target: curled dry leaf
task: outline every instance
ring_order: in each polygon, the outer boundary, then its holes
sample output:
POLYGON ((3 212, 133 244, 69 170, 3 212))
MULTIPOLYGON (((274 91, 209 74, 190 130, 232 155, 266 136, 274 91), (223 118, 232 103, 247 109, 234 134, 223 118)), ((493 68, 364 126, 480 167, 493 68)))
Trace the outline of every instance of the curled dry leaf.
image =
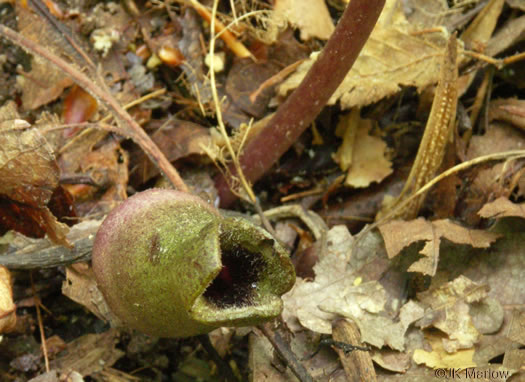
MULTIPOLYGON (((4 219, 0 223, 0 231, 12 229, 16 224, 9 221, 8 217, 12 216, 16 219, 25 219, 30 221, 47 233, 50 239, 56 243, 69 246, 66 237, 68 227, 64 224, 60 223, 47 207, 53 193, 58 184, 59 171, 52 149, 37 127, 30 128, 28 123, 18 118, 16 107, 12 101, 0 108, 0 180, 0 194, 3 199, 7 199, 2 205, 4 219)), ((36 236, 43 235, 39 231, 36 236)))
POLYGON ((8 332, 14 328, 16 324, 16 306, 13 301, 12 291, 11 284, 11 277, 10 273, 8 269, 0 265, 0 334, 8 332))

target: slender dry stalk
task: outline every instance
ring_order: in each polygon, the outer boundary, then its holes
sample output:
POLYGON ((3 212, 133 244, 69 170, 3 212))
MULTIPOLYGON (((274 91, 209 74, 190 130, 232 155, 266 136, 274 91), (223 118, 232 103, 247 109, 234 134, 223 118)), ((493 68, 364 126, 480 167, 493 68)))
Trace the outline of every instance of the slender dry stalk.
POLYGON ((0 35, 18 45, 30 53, 41 57, 63 71, 67 75, 72 78, 74 82, 89 93, 110 111, 121 125, 120 134, 131 139, 141 147, 141 148, 177 190, 188 192, 189 190, 177 171, 151 139, 137 123, 120 105, 110 92, 104 89, 78 69, 53 53, 47 50, 36 43, 4 25, 0 25, 0 35))

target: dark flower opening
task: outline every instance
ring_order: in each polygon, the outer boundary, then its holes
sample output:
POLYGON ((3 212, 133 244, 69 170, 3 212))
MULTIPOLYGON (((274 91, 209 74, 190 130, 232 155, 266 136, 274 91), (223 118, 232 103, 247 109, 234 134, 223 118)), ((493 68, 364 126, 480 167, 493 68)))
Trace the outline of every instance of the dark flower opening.
POLYGON ((253 304, 253 298, 263 268, 265 264, 264 260, 260 254, 250 252, 245 248, 237 245, 230 248, 221 248, 221 259, 223 266, 220 273, 212 282, 203 295, 209 302, 220 308, 226 308, 234 306, 244 306, 253 304))

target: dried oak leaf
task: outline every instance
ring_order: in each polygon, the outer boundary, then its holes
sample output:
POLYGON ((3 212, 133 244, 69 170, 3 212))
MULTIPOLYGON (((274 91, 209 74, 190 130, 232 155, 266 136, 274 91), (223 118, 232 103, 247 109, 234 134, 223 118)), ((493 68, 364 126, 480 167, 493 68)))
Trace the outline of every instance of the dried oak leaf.
POLYGON ((470 229, 458 225, 447 219, 429 222, 423 218, 419 218, 411 221, 393 221, 380 226, 379 229, 383 237, 389 259, 397 256, 401 251, 404 248, 415 242, 425 241, 425 246, 419 253, 423 255, 423 258, 412 264, 407 271, 411 272, 418 272, 432 276, 436 274, 439 257, 440 245, 443 238, 458 244, 466 244, 476 248, 488 248, 495 240, 501 236, 497 234, 480 230, 470 229))
MULTIPOLYGON (((332 105, 339 101, 342 108, 346 109, 356 106, 364 106, 396 93, 404 86, 414 86, 420 90, 430 84, 436 83, 439 77, 440 65, 443 53, 448 37, 445 31, 430 33, 413 33, 419 31, 406 20, 402 8, 396 5, 397 1, 393 0, 388 0, 382 13, 371 35, 349 73, 327 103, 332 105)), ((295 73, 282 83, 278 90, 279 95, 284 96, 299 85, 318 55, 313 55, 310 59, 301 64, 295 73)))
POLYGON ((98 287, 91 268, 87 263, 77 263, 70 266, 66 267, 66 279, 63 283, 62 288, 62 293, 69 298, 85 307, 102 320, 107 322, 111 322, 112 326, 119 326, 119 320, 113 315, 108 306, 98 287))
POLYGON ((520 129, 525 130, 525 100, 515 99, 512 98, 508 99, 500 99, 494 100, 490 102, 489 113, 489 120, 499 120, 507 122, 512 124, 520 129))
MULTIPOLYGON (((0 193, 2 216, 0 223, 0 231, 4 231, 18 225, 10 221, 10 217, 27 220, 33 223, 46 233, 52 241, 64 245, 69 245, 65 237, 68 230, 67 226, 59 222, 46 206, 58 184, 59 172, 53 151, 37 127, 30 128, 28 123, 18 118, 15 104, 11 102, 0 108, 0 180, 0 193)), ((36 232, 37 237, 41 237, 40 232, 36 232)))
POLYGON ((272 24, 279 24, 284 20, 296 27, 301 31, 301 40, 307 40, 311 38, 328 39, 335 28, 329 12, 324 0, 279 0, 275 2, 274 9, 272 16, 272 24))
POLYGON ((13 301, 10 271, 6 268, 0 265, 0 334, 8 332, 14 328, 16 324, 16 306, 13 301))

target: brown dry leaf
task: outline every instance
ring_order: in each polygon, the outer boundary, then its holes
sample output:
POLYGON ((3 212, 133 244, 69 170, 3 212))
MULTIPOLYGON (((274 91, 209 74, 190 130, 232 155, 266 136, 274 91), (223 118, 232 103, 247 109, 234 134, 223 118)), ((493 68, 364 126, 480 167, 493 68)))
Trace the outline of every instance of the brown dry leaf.
POLYGON ((486 218, 499 218, 513 216, 525 218, 525 207, 524 203, 518 204, 513 203, 503 196, 487 204, 486 203, 478 213, 481 217, 486 218))
MULTIPOLYGON (((160 128, 151 135, 152 139, 171 162, 193 155, 205 155, 203 148, 211 145, 211 141, 210 130, 197 124, 185 121, 176 121, 160 128)), ((159 170, 151 162, 143 152, 139 151, 131 155, 134 164, 132 172, 133 181, 140 184, 159 174, 159 170)))
POLYGON ((115 326, 119 324, 118 320, 111 312, 102 294, 98 288, 92 269, 87 263, 77 263, 66 268, 66 279, 63 283, 62 288, 62 293, 69 298, 85 307, 103 321, 110 322, 115 326))
POLYGON ((434 369, 441 368, 464 368, 475 367, 476 364, 473 360, 475 349, 468 349, 460 350, 451 354, 444 349, 442 339, 443 341, 443 336, 439 334, 427 334, 426 337, 432 348, 432 352, 428 352, 422 349, 416 349, 413 354, 413 360, 418 364, 424 364, 429 367, 434 369))
MULTIPOLYGON (((69 247, 66 237, 69 228, 64 224, 59 222, 46 206, 58 184, 59 172, 53 151, 47 141, 36 127, 31 128, 27 122, 19 119, 14 102, 9 102, 0 109, 0 180, 0 194, 12 202, 3 203, 3 219, 0 223, 4 229, 11 229, 17 226, 16 222, 10 222, 10 217, 33 223, 47 234, 52 241, 69 247)), ((40 232, 34 234, 39 236, 40 232)))
POLYGON ((420 241, 426 241, 425 246, 420 252, 424 257, 411 265, 408 272, 418 272, 432 276, 436 274, 439 257, 440 246, 442 238, 458 244, 466 244, 476 248, 488 248, 500 235, 493 233, 480 230, 469 229, 458 225, 447 219, 430 222, 423 218, 419 218, 411 221, 394 221, 381 225, 379 229, 384 239, 388 257, 392 258, 398 255, 402 249, 413 243, 420 241))
POLYGON ((373 182, 380 182, 393 172, 392 163, 386 159, 387 144, 379 138, 369 134, 372 127, 372 121, 368 119, 361 119, 359 116, 359 111, 356 107, 347 117, 343 117, 339 122, 338 129, 343 130, 342 134, 343 142, 334 156, 334 160, 338 163, 343 171, 349 170, 344 184, 349 187, 360 188, 367 187, 373 182))
POLYGON ((0 266, 0 334, 8 332, 14 328, 16 324, 16 306, 13 301, 12 289, 11 284, 11 276, 9 270, 3 266, 0 266))
MULTIPOLYGON (((523 370, 523 365, 525 365, 525 349, 514 349, 506 351, 503 360, 503 366, 508 369, 513 370, 519 370, 519 374, 522 380, 525 370, 523 370)), ((525 7, 525 2, 524 5, 525 7)))
MULTIPOLYGON (((18 78, 18 82, 22 89, 22 102, 25 109, 29 110, 33 110, 54 100, 60 96, 65 88, 73 84, 72 80, 64 75, 63 71, 57 68, 42 58, 37 56, 33 56, 30 72, 18 78)), ((61 41, 57 41, 51 28, 49 23, 43 21, 29 9, 30 7, 21 5, 18 1, 16 7, 19 29, 21 34, 42 46, 57 53, 62 53, 66 46, 61 41)))
POLYGON ((301 30, 301 40, 307 40, 311 38, 328 39, 335 28, 329 12, 324 0, 280 0, 275 1, 274 10, 272 17, 272 24, 282 24, 282 19, 301 30))
MULTIPOLYGON (((336 313, 341 316, 354 319, 359 328, 362 341, 380 348, 386 345, 395 350, 403 351, 405 347, 405 333, 410 325, 424 316, 424 309, 416 302, 410 301, 403 305, 399 311, 399 318, 393 319, 385 314, 381 316, 380 312, 374 312, 370 309, 359 311, 352 307, 348 298, 344 300, 329 298, 319 306, 324 311, 336 313)), ((366 299, 376 298, 378 287, 373 290, 369 289, 360 290, 356 292, 356 296, 363 308, 369 308, 365 303, 366 299)))
MULTIPOLYGON (((312 343, 312 334, 304 331, 296 333, 291 339, 291 346, 298 359, 304 360, 302 362, 316 382, 344 382, 348 380, 340 367, 340 362, 335 353, 329 349, 325 348, 320 350, 314 357, 310 357, 316 350, 312 343)), ((279 362, 275 356, 273 347, 266 337, 252 333, 249 338, 250 353, 249 358, 250 369, 253 376, 251 380, 259 382, 283 382, 298 381, 290 369, 285 367, 282 371, 275 365, 279 362)))
POLYGON ((66 350, 62 352, 58 358, 50 363, 51 368, 60 370, 61 375, 66 375, 70 372, 75 371, 84 377, 100 371, 107 367, 111 366, 126 353, 121 350, 114 348, 118 342, 118 331, 111 329, 101 334, 87 334, 69 343, 66 350))
POLYGON ((46 205, 58 183, 59 172, 52 149, 37 128, 31 128, 27 122, 19 119, 14 102, 9 102, 0 109, 0 178, 2 182, 0 186, 0 193, 15 201, 37 207, 42 207, 46 205))
POLYGON ((405 373, 409 369, 410 365, 410 356, 406 352, 402 353, 395 351, 387 349, 383 349, 379 351, 375 351, 372 356, 372 360, 378 365, 385 369, 397 373, 405 373))
MULTIPOLYGON (((420 90, 429 85, 436 83, 439 77, 440 64, 448 36, 445 30, 432 33, 414 33, 418 30, 406 20, 402 8, 396 0, 388 0, 377 24, 355 63, 339 87, 327 103, 333 105, 339 100, 342 108, 346 109, 357 106, 364 106, 396 93, 404 86, 414 86, 420 90)), ((315 59, 316 55, 300 65, 296 72, 287 79, 279 88, 279 95, 284 96, 297 87, 304 77, 315 59)))
MULTIPOLYGON (((443 349, 449 353, 453 353, 460 349, 467 349, 471 348, 479 341, 481 334, 475 326, 470 313, 470 306, 474 304, 478 304, 486 298, 489 287, 483 284, 477 284, 462 275, 454 280, 436 289, 423 292, 418 294, 418 300, 432 309, 425 312, 425 318, 421 321, 424 327, 432 326, 447 334, 449 338, 443 338, 442 343, 443 349)), ((499 329, 503 321, 502 309, 495 326, 499 329)))
MULTIPOLYGON (((466 190, 467 194, 464 199, 469 201, 467 213, 470 213, 466 220, 471 224, 475 224, 479 219, 477 213, 488 200, 500 197, 509 197, 511 194, 515 185, 512 181, 515 174, 522 170, 522 166, 520 161, 509 161, 505 163, 497 163, 488 168, 478 168, 474 174, 472 182, 466 190)), ((525 146, 525 135, 518 130, 504 124, 495 122, 491 124, 489 128, 483 136, 472 136, 466 156, 467 161, 480 156, 512 150, 522 150, 525 146)), ((520 195, 525 191, 524 186, 520 185, 520 195)), ((523 183, 522 179, 519 183, 523 183)))

